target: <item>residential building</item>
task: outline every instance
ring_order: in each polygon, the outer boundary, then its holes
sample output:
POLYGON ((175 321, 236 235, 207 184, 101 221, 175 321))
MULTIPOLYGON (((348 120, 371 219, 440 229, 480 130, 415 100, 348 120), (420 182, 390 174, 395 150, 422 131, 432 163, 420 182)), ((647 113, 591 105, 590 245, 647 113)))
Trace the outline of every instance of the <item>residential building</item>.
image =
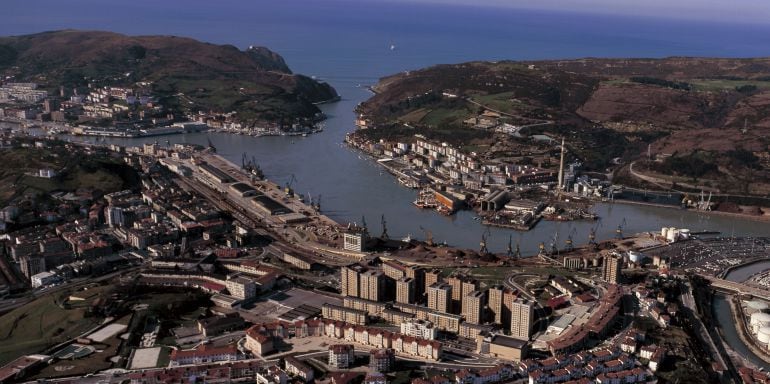
POLYGON ((486 296, 485 292, 476 290, 468 293, 463 299, 462 306, 463 304, 462 313, 466 321, 475 324, 481 324, 483 320, 484 309, 486 304, 486 296))
POLYGON ((27 278, 31 279, 32 276, 46 271, 46 267, 45 258, 41 256, 23 255, 19 261, 21 271, 27 278))
POLYGON ((314 377, 314 372, 312 368, 308 365, 296 358, 292 356, 288 356, 284 358, 284 368, 287 373, 294 376, 303 379, 306 383, 313 381, 314 377))
POLYGON ((511 336, 518 339, 529 340, 530 336, 530 332, 534 319, 534 302, 532 302, 522 298, 518 298, 512 302, 511 313, 511 336))
POLYGON ((401 323, 400 324, 400 330, 402 334, 410 336, 417 337, 428 340, 434 340, 437 335, 437 330, 431 322, 423 320, 417 319, 410 319, 401 323))
POLYGON ((50 272, 41 272, 37 274, 31 276, 31 284, 33 288, 44 287, 55 283, 60 281, 60 277, 50 272))
POLYGON ((346 369, 351 368, 355 360, 355 355, 354 346, 351 344, 336 344, 328 347, 329 355, 328 364, 331 368, 340 369, 346 369))
POLYGON ((395 366, 395 351, 390 348, 383 348, 379 349, 374 349, 370 350, 370 362, 369 366, 370 370, 383 373, 389 372, 393 370, 395 366))
POLYGON ((359 275, 367 270, 363 266, 356 264, 348 266, 343 266, 341 269, 341 292, 343 296, 348 296, 359 297, 360 280, 359 275))
POLYGON ((433 269, 424 272, 424 288, 423 292, 427 295, 428 288, 432 285, 440 281, 440 277, 441 271, 437 269, 433 269))
POLYGON ((273 365, 257 372, 256 375, 256 384, 286 384, 288 381, 288 375, 281 369, 277 366, 273 365))
POLYGON ((383 301, 385 294, 385 281, 383 272, 373 270, 369 270, 359 275, 360 282, 359 297, 365 299, 375 301, 383 301))
POLYGON ((365 325, 368 321, 367 313, 366 311, 325 303, 322 306, 322 318, 345 322, 358 325, 365 325))
POLYGON ((452 287, 448 284, 440 283, 435 283, 428 288, 428 308, 438 312, 446 313, 450 313, 452 293, 453 291, 452 287))
POLYGON ((252 279, 242 276, 231 278, 225 281, 226 287, 231 296, 243 300, 247 300, 256 297, 257 290, 257 286, 256 282, 252 279))
POLYGON ((357 227, 352 229, 345 232, 343 236, 343 241, 344 249, 349 251, 360 252, 364 252, 366 249, 366 244, 369 240, 369 236, 366 227, 361 228, 357 227))
POLYGON ((616 284, 620 282, 621 278, 621 272, 623 261, 622 256, 615 254, 604 256, 603 261, 603 271, 602 278, 607 282, 616 284))
POLYGON ((386 260, 388 261, 383 262, 382 269, 383 267, 383 273, 387 276, 394 280, 398 280, 406 276, 406 266, 399 262, 391 260, 386 260))
POLYGON ((363 384, 387 384, 388 382, 386 377, 383 373, 376 371, 375 372, 371 372, 369 373, 364 377, 363 384))
POLYGON ((416 284, 415 279, 407 277, 402 277, 396 281, 396 302, 402 303, 406 303, 411 304, 415 302, 415 298, 416 284))
POLYGON ((183 350, 175 349, 171 351, 170 358, 170 365, 174 366, 196 364, 201 364, 225 361, 235 361, 242 358, 238 351, 237 347, 233 344, 222 347, 215 347, 205 344, 195 349, 189 350, 183 350))

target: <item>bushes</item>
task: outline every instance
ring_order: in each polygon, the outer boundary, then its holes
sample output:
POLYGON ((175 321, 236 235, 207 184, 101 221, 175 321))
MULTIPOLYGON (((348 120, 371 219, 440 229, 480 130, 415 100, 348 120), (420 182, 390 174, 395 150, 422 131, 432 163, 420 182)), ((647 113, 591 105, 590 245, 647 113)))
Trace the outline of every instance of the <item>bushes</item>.
POLYGON ((692 86, 688 83, 684 82, 676 82, 663 79, 656 78, 644 76, 638 76, 636 77, 631 77, 630 80, 637 83, 655 85, 668 88, 682 90, 691 90, 692 86))
POLYGON ((666 174, 671 174, 691 177, 696 179, 704 176, 710 173, 718 172, 718 165, 694 153, 683 156, 674 156, 667 158, 661 163, 653 163, 649 165, 654 170, 666 174))

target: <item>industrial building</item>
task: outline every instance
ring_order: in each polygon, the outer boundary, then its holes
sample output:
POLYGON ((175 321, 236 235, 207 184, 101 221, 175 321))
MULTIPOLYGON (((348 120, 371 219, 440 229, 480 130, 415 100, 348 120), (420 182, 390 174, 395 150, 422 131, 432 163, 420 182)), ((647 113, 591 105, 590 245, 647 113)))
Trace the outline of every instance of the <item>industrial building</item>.
POLYGON ((221 184, 231 183, 235 181, 231 176, 217 168, 207 163, 203 163, 199 165, 199 170, 210 178, 215 180, 221 184))
POLYGON ((481 335, 477 336, 477 352, 481 354, 518 362, 526 358, 528 350, 528 343, 524 340, 497 334, 487 336, 481 335))
POLYGON ((250 186, 244 183, 235 183, 229 186, 229 188, 238 194, 242 197, 246 197, 255 196, 259 194, 257 190, 250 186))
POLYGON ((264 213, 272 216, 292 213, 293 211, 287 207, 265 195, 258 195, 251 200, 254 205, 264 213))

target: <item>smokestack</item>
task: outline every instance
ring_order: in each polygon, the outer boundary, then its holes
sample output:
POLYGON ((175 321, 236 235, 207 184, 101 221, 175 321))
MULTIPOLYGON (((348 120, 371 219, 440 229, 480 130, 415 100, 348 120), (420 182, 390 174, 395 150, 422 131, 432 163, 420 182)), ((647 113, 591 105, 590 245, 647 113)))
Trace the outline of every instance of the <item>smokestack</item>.
POLYGON ((566 139, 562 138, 561 149, 560 160, 560 164, 558 178, 558 187, 559 191, 564 189, 564 168, 565 146, 565 140, 566 139))

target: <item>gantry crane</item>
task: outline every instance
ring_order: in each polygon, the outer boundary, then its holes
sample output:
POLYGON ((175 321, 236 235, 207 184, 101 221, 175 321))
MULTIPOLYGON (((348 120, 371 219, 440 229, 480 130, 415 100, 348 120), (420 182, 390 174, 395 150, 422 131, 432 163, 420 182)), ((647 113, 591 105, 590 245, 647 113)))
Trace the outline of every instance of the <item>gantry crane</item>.
POLYGON ((569 233, 566 240, 565 241, 566 246, 565 249, 567 252, 573 251, 574 250, 573 237, 576 233, 577 229, 573 227, 569 233))
POLYGON ((481 255, 485 255, 489 253, 487 246, 487 242, 488 238, 491 234, 491 232, 489 226, 487 226, 486 229, 482 235, 480 245, 480 250, 479 252, 481 255))
POLYGON ((386 222, 384 214, 382 214, 381 219, 382 233, 380 237, 381 237, 381 239, 385 240, 389 239, 389 235, 388 237, 386 222))
POLYGON ((616 229, 616 238, 619 239, 623 239, 623 230, 626 225, 626 220, 624 217, 621 223, 620 223, 616 229))
POLYGON ((427 246, 434 246, 432 233, 431 231, 424 228, 425 227, 420 226, 419 228, 425 233, 426 241, 425 241, 427 246))

